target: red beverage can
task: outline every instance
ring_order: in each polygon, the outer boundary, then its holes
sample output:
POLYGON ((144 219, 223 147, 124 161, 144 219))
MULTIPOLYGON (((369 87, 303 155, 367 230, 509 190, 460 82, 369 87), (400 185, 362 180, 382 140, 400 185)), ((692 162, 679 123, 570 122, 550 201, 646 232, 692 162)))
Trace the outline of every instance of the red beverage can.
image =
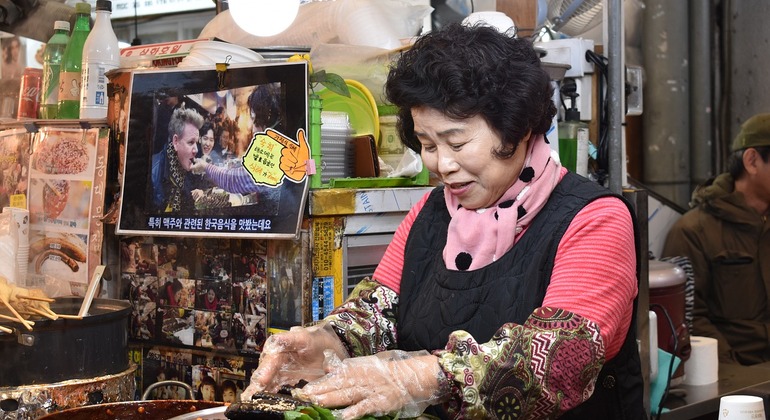
POLYGON ((27 67, 24 71, 21 80, 19 95, 19 101, 17 115, 18 119, 27 118, 36 119, 38 113, 40 102, 40 96, 42 85, 42 78, 43 76, 42 69, 27 67))

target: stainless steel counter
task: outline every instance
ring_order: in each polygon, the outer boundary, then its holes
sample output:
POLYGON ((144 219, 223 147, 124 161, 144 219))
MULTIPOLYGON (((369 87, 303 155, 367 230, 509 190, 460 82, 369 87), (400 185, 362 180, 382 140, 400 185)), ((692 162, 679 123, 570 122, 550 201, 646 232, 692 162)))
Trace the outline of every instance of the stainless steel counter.
POLYGON ((664 405, 669 411, 663 413, 660 418, 667 420, 676 420, 693 419, 711 415, 716 419, 721 396, 732 394, 756 395, 764 398, 767 412, 768 398, 770 394, 770 362, 750 366, 745 366, 730 364, 719 364, 719 380, 714 384, 699 386, 680 385, 672 389, 664 405))

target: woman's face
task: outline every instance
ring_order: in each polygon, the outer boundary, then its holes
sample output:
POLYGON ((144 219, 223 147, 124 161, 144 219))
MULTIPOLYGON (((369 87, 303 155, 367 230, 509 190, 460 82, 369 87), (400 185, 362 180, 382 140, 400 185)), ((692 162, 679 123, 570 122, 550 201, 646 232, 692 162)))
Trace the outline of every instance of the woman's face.
POLYGON ((222 396, 224 402, 228 403, 232 403, 236 402, 236 395, 234 390, 230 388, 226 388, 228 389, 224 389, 222 396))
POLYGON ((197 152, 197 143, 199 134, 197 128, 191 124, 186 124, 181 137, 174 135, 173 138, 173 143, 180 164, 185 171, 189 171, 193 160, 196 156, 197 152))
POLYGON ((214 145, 214 135, 213 130, 208 130, 200 139, 202 151, 203 155, 209 155, 213 149, 214 145))
POLYGON ((505 159, 499 159, 493 154, 502 144, 500 135, 479 115, 464 120, 453 120, 434 108, 421 107, 412 109, 415 133, 422 146, 421 157, 428 169, 438 175, 447 190, 457 197, 461 205, 467 209, 477 209, 491 207, 512 186, 521 172, 526 154, 526 141, 522 141, 512 157, 505 159))
POLYGON ((214 301, 216 297, 215 291, 210 289, 207 293, 207 298, 209 302, 214 302, 214 301))

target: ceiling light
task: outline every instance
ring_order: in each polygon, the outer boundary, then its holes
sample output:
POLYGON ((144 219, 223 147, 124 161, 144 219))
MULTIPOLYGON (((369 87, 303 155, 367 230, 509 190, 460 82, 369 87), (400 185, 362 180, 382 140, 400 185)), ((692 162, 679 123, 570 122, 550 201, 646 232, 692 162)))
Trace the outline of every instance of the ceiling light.
POLYGON ((238 25, 245 31, 253 35, 260 36, 271 36, 279 34, 290 26, 296 17, 299 10, 300 0, 229 0, 229 10, 234 21, 238 25))

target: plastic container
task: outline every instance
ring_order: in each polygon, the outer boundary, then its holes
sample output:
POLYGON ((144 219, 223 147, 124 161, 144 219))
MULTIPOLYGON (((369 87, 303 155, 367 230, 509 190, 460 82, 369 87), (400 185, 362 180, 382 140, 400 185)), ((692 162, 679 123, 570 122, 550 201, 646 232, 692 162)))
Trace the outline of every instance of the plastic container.
POLYGON ((686 322, 685 300, 686 274, 682 268, 670 262, 651 260, 649 264, 649 300, 652 310, 657 314, 658 347, 667 352, 677 356, 683 361, 672 376, 672 385, 681 383, 684 373, 684 365, 689 358, 691 351, 689 331, 686 322), (671 319, 674 328, 673 332, 667 319, 671 319))
POLYGON ((96 19, 93 27, 83 46, 82 69, 82 79, 81 83, 79 117, 83 119, 98 119, 107 117, 108 107, 108 100, 107 89, 108 79, 105 74, 109 71, 118 68, 120 59, 120 52, 117 38, 113 30, 110 19, 112 6, 110 0, 96 0, 96 19))
POLYGON ((56 21, 54 24, 54 34, 47 43, 43 55, 43 78, 40 104, 39 111, 39 118, 46 119, 54 119, 58 117, 59 79, 59 75, 64 51, 69 41, 70 23, 67 21, 56 21))
POLYGON ((76 15, 76 19, 73 31, 62 58, 59 85, 60 83, 59 95, 58 114, 58 118, 63 119, 75 119, 79 118, 81 74, 83 51, 83 47, 90 32, 90 20, 91 4, 84 2, 80 2, 75 5, 76 15))
POLYGON ((559 154, 562 166, 573 172, 577 172, 578 150, 579 139, 585 142, 588 140, 588 125, 580 120, 578 111, 571 109, 566 112, 565 121, 558 124, 559 154))

